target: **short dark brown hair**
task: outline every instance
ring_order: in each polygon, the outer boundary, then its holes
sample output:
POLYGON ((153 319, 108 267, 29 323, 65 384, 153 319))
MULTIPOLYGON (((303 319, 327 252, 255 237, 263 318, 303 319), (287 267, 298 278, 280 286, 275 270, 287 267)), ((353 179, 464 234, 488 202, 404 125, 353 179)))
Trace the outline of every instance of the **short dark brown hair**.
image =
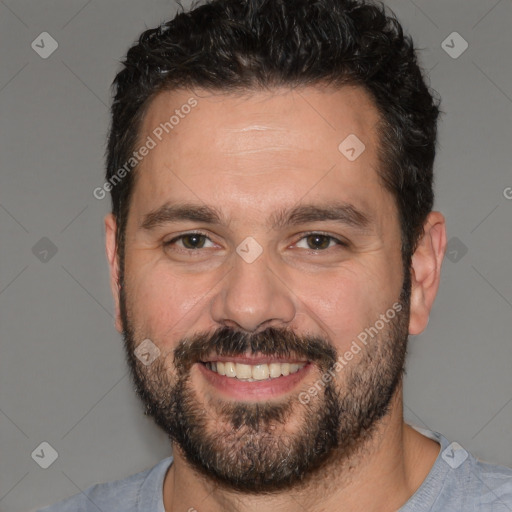
MULTIPOLYGON (((401 228, 403 265, 408 270, 416 244, 423 233, 423 225, 433 205, 433 172, 439 104, 422 75, 411 38, 405 35, 395 16, 381 4, 362 0, 213 0, 186 12, 182 10, 170 21, 142 33, 137 43, 131 47, 113 83, 115 95, 112 107, 112 120, 108 143, 106 179, 110 180, 129 158, 135 149, 143 117, 152 99, 161 91, 198 87, 206 90, 229 92, 326 84, 338 87, 347 84, 360 86, 370 93, 380 114, 380 179, 396 200, 401 228)), ((111 189, 112 209, 117 221, 118 244, 122 259, 125 229, 136 170, 111 189)))

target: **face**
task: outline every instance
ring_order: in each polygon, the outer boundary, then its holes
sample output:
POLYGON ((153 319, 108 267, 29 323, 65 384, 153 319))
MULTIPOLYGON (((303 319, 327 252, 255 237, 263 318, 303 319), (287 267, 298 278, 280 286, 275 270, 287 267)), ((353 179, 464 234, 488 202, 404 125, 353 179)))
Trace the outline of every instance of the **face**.
POLYGON ((123 331, 132 372, 140 396, 159 425, 172 437, 176 448, 194 468, 232 488, 253 492, 286 488, 313 475, 334 458, 347 457, 370 436, 378 420, 386 413, 401 376, 408 330, 409 299, 401 259, 400 227, 395 202, 378 178, 378 114, 363 89, 348 87, 336 90, 305 88, 294 91, 284 89, 241 96, 181 91, 163 92, 152 101, 144 119, 140 140, 155 143, 139 165, 127 223, 124 268, 119 270, 121 283, 118 328, 123 331), (135 347, 148 338, 160 354, 149 366, 134 356, 135 347), (180 118, 167 133, 161 127, 176 111, 180 118))

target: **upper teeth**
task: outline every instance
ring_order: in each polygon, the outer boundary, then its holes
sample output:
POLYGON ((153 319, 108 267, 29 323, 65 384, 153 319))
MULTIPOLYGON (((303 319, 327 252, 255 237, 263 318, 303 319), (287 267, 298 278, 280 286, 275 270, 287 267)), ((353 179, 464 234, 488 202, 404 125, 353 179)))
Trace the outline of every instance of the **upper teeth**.
POLYGON ((276 363, 252 365, 230 362, 207 362, 206 365, 209 369, 227 377, 236 377, 237 379, 251 381, 280 377, 281 375, 286 376, 296 372, 301 368, 305 366, 306 362, 298 363, 276 363))

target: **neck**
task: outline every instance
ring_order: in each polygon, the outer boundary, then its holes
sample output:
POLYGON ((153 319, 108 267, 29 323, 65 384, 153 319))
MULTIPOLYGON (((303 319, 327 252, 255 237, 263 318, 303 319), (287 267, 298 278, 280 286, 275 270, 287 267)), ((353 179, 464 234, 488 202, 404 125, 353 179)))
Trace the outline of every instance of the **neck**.
POLYGON ((278 493, 257 495, 240 493, 225 489, 197 474, 186 461, 178 447, 174 446, 174 461, 165 478, 163 491, 165 512, 174 512, 181 510, 204 512, 252 512, 275 509, 284 512, 296 512, 298 503, 305 510, 313 512, 355 511, 378 512, 394 511, 401 507, 418 489, 433 465, 440 449, 439 444, 425 437, 403 422, 402 390, 400 386, 393 398, 389 412, 375 427, 370 437, 348 458, 342 461, 334 457, 302 486, 278 493))

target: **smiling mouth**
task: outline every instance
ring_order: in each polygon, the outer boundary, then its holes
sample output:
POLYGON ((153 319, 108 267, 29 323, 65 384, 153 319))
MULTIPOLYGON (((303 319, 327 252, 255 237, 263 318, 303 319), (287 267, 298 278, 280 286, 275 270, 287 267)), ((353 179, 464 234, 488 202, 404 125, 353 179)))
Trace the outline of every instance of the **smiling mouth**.
POLYGON ((208 369, 220 375, 246 382, 264 381, 268 381, 292 374, 296 373, 308 363, 304 361, 292 363, 286 362, 276 362, 256 364, 246 364, 233 361, 210 361, 201 363, 208 369))

